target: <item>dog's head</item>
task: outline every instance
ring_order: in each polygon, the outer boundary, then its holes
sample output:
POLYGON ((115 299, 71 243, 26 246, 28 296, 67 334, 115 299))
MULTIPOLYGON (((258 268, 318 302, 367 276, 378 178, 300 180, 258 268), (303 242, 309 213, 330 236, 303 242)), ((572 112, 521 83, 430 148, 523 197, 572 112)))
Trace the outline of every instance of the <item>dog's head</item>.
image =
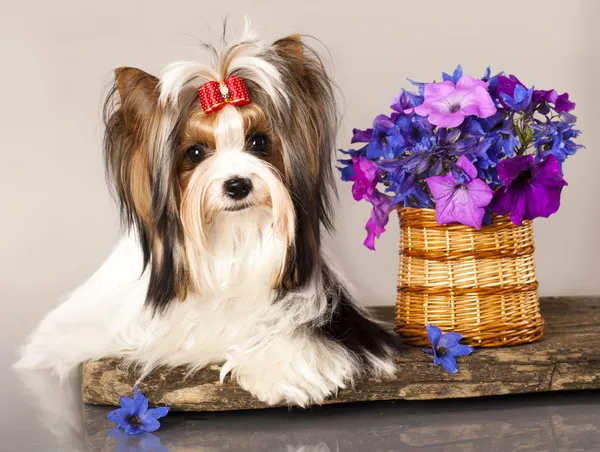
POLYGON ((273 280, 274 288, 284 291, 300 289, 308 282, 319 263, 320 225, 331 228, 330 197, 333 190, 332 161, 336 128, 336 112, 332 86, 319 57, 296 36, 287 37, 267 46, 249 31, 238 43, 226 46, 219 52, 208 46, 212 63, 178 62, 167 67, 159 78, 134 68, 120 68, 115 71, 115 86, 106 103, 105 116, 106 125, 105 156, 107 172, 120 202, 123 223, 138 230, 146 264, 151 266, 147 304, 163 310, 172 299, 183 299, 190 293, 201 293, 193 262, 197 253, 205 252, 210 245, 212 224, 218 219, 241 223, 246 228, 258 227, 251 219, 270 214, 272 231, 285 245, 285 254, 273 280), (239 77, 247 90, 250 102, 239 107, 230 102, 217 111, 205 112, 199 97, 199 88, 208 82, 221 89, 231 76, 239 77))

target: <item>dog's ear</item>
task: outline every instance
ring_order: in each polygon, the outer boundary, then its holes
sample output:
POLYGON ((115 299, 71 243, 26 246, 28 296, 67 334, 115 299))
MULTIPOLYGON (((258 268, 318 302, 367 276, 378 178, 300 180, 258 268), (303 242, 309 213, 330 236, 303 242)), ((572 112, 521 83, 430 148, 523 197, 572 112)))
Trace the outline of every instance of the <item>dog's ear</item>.
POLYGON ((114 70, 115 77, 113 86, 105 101, 104 110, 105 135, 104 140, 104 153, 106 174, 120 207, 122 223, 126 226, 137 229, 144 251, 145 265, 150 257, 150 240, 152 236, 152 171, 146 143, 147 130, 158 102, 158 79, 138 69, 125 67, 114 70))
POLYGON ((163 311, 173 298, 185 298, 188 288, 188 281, 184 261, 183 236, 176 203, 175 183, 170 179, 173 175, 170 164, 157 164, 156 139, 156 130, 161 120, 161 110, 159 106, 159 79, 137 68, 116 68, 114 85, 105 103, 104 118, 106 126, 104 148, 106 171, 120 205, 122 222, 128 227, 136 230, 143 252, 145 269, 150 263, 150 278, 146 304, 163 311))
POLYGON ((279 55, 293 64, 295 64, 302 75, 304 72, 304 47, 300 35, 294 34, 273 42, 273 45, 279 55))
POLYGON ((158 102, 159 92, 158 90, 159 82, 158 78, 139 69, 130 67, 120 67, 115 70, 115 83, 121 99, 121 108, 128 127, 137 127, 137 125, 146 121, 150 118, 158 102))
POLYGON ((286 86, 285 88, 290 98, 290 107, 280 113, 284 118, 285 129, 280 134, 284 150, 285 177, 292 196, 296 218, 296 228, 295 247, 288 255, 287 275, 282 282, 282 289, 290 291, 301 289, 311 278, 320 262, 321 234, 320 228, 333 229, 332 199, 335 195, 335 182, 333 176, 333 156, 337 126, 337 113, 332 82, 319 55, 302 41, 298 35, 292 35, 274 42, 272 48, 274 56, 272 62, 278 69, 286 86))

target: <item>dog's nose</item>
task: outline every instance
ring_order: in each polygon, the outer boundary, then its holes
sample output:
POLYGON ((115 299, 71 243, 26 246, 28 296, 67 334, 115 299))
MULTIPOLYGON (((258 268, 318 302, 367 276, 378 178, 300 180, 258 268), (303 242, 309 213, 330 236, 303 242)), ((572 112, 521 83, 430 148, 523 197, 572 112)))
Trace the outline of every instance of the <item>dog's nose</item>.
POLYGON ((235 177, 225 181, 224 186, 226 194, 231 198, 236 200, 240 200, 248 196, 248 195, 252 189, 252 184, 250 179, 246 178, 235 177))

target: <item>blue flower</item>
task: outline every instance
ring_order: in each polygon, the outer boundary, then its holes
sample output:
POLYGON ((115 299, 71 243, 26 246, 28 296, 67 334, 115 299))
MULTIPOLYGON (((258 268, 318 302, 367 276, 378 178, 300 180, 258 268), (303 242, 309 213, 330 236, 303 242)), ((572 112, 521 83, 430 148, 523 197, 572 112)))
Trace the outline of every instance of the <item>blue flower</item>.
POLYGON ((446 73, 442 73, 442 77, 444 81, 448 81, 449 80, 456 84, 461 77, 463 76, 463 71, 461 65, 457 65, 452 75, 450 75, 446 73))
POLYGON ((398 149, 404 142, 404 140, 395 124, 391 119, 384 115, 378 115, 373 122, 373 134, 372 141, 367 145, 366 156, 370 159, 379 159, 383 157, 388 160, 396 158, 398 149))
POLYGON ((427 354, 433 354, 435 364, 441 364, 446 371, 454 374, 458 372, 456 357, 468 355, 474 351, 472 347, 458 343, 462 337, 460 333, 450 332, 443 335, 440 328, 434 325, 429 324, 426 326, 429 340, 433 348, 422 350, 427 354))
POLYGON ((140 435, 132 437, 127 435, 123 430, 116 427, 109 431, 109 436, 118 440, 119 441, 115 449, 115 452, 168 452, 168 448, 162 444, 160 439, 155 435, 151 433, 144 433, 140 435))
POLYGON ((133 399, 128 397, 123 396, 119 399, 121 408, 112 411, 107 415, 108 419, 115 423, 129 435, 139 435, 143 433, 156 431, 160 426, 159 418, 166 416, 169 411, 170 407, 163 407, 148 409, 148 400, 142 393, 138 392, 137 384, 134 388, 133 399))
POLYGON ((567 157, 576 153, 582 146, 575 143, 572 139, 577 137, 580 132, 573 128, 574 124, 554 121, 543 124, 532 124, 532 129, 536 137, 534 145, 537 151, 536 160, 541 160, 550 154, 554 155, 562 163, 567 157))
POLYGON ((515 111, 525 111, 531 106, 532 96, 535 89, 532 87, 528 89, 519 82, 514 84, 512 93, 504 92, 499 89, 499 94, 500 98, 507 107, 515 111))

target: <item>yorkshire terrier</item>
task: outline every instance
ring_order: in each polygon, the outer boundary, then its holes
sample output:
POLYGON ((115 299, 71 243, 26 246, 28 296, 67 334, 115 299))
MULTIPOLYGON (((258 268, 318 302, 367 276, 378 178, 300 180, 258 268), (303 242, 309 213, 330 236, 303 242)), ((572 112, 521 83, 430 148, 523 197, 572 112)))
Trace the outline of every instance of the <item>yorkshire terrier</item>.
POLYGON ((241 386, 265 403, 309 406, 366 377, 390 377, 395 373, 396 337, 386 326, 372 319, 351 297, 346 284, 327 262, 322 249, 321 229, 332 231, 332 200, 335 194, 333 171, 337 118, 333 85, 319 56, 296 35, 267 44, 248 27, 242 39, 219 50, 206 46, 212 64, 184 61, 169 64, 159 78, 134 68, 117 68, 115 82, 104 107, 106 128, 104 152, 107 175, 115 192, 126 233, 101 268, 43 320, 26 343, 18 368, 50 368, 62 376, 85 360, 114 357, 139 364, 142 377, 158 366, 188 366, 191 373, 211 363, 222 363, 221 380, 230 372, 241 386))

